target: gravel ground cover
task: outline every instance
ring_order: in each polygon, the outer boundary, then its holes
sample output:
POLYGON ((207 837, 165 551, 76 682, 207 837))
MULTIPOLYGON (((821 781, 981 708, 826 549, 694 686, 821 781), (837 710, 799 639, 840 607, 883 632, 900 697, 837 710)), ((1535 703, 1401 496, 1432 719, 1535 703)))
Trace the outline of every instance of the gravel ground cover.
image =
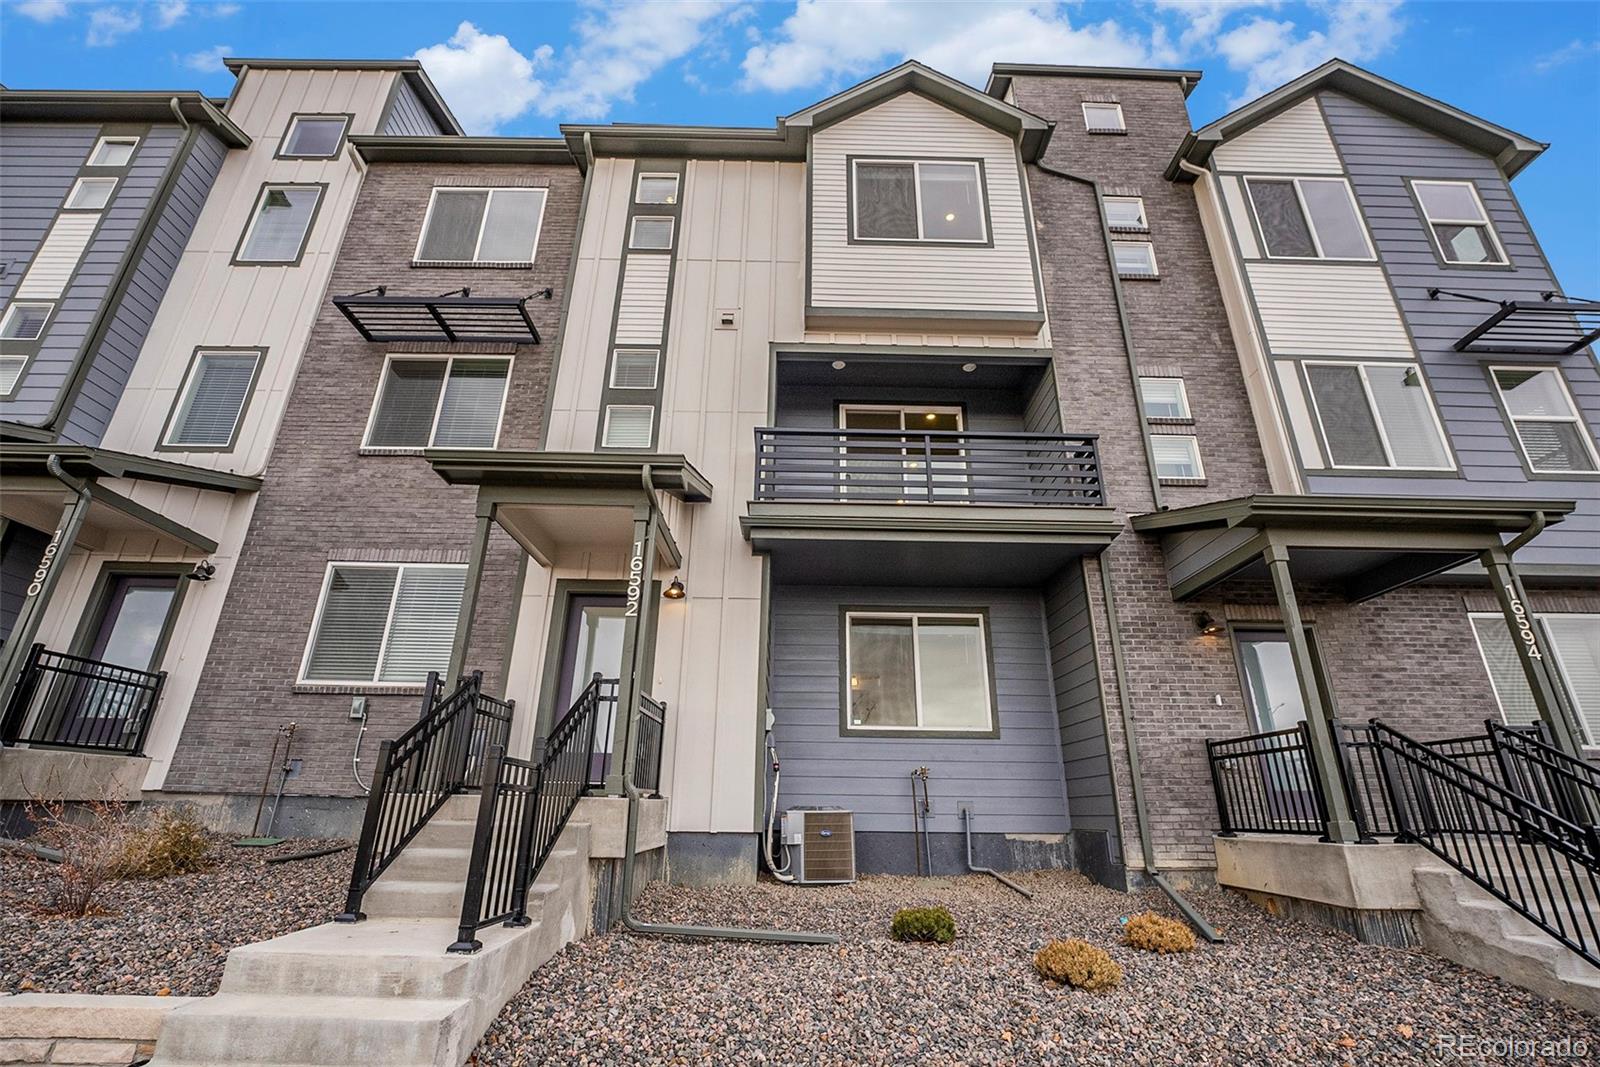
POLYGON ((1143 908, 1173 914, 1158 891, 1134 898, 1110 892, 1073 873, 1052 872, 1017 876, 1036 896, 1030 902, 986 878, 868 878, 853 886, 648 887, 637 910, 647 920, 830 930, 842 935, 838 947, 794 947, 605 934, 573 944, 538 971, 495 1021, 475 1052, 475 1064, 643 1065, 648 1064, 889 1064, 1279 1065, 1600 1062, 1600 1021, 1424 953, 1367 946, 1337 932, 1270 916, 1236 895, 1215 890, 1189 895, 1228 940, 1184 955, 1155 956, 1120 945, 1120 921, 1143 908), (1092 994, 1046 984, 1032 971, 1031 954, 1050 937, 1081 937, 1109 950, 1127 975, 1120 989, 1092 994), (936 904, 948 906, 959 926, 951 946, 900 944, 886 932, 896 907, 936 904), (1512 1039, 1569 1043, 1562 1049, 1494 1044, 1512 1039))
POLYGON ((206 995, 216 992, 228 949, 325 922, 341 909, 354 855, 350 850, 309 860, 269 864, 267 859, 344 843, 300 838, 267 848, 234 848, 219 839, 210 851, 215 865, 203 872, 156 880, 126 880, 107 884, 96 898, 107 913, 74 920, 41 914, 32 902, 40 897, 49 874, 42 863, 13 853, 0 853, 0 992, 55 992, 137 994, 206 995))

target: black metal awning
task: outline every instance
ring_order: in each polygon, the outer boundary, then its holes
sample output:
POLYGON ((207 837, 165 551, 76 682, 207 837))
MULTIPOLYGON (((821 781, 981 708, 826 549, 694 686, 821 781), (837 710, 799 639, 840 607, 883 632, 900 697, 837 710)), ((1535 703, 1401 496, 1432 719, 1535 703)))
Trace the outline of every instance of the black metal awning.
POLYGON ((1431 300, 1446 296, 1495 304, 1497 309, 1453 344, 1456 351, 1552 356, 1572 354, 1600 339, 1600 301, 1569 300, 1549 291, 1539 301, 1498 300, 1434 288, 1428 291, 1431 300))
MULTIPOLYGON (((473 297, 467 288, 436 296, 389 296, 385 286, 373 290, 332 299, 334 303, 367 342, 486 342, 536 345, 541 339, 525 305, 530 297, 473 297)), ((548 289, 536 295, 550 298, 548 289)))

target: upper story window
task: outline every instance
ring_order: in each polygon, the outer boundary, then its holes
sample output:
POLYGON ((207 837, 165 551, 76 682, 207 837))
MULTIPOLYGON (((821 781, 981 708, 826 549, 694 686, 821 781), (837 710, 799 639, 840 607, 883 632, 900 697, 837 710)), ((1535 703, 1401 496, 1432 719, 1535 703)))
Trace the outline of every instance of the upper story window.
POLYGON ((467 572, 465 565, 333 563, 328 568, 301 670, 302 683, 422 684, 430 671, 447 672, 467 572))
POLYGON ((653 438, 655 410, 651 405, 612 404, 605 407, 601 439, 602 447, 637 450, 648 449, 653 438))
POLYGON ((1158 273, 1153 245, 1148 241, 1113 241, 1113 251, 1117 272, 1121 277, 1155 277, 1158 273))
POLYGON ((0 320, 0 340, 25 342, 38 340, 42 335, 53 307, 53 303, 43 302, 28 303, 14 303, 9 306, 0 320))
POLYGON ((240 265, 297 264, 303 254, 311 226, 325 187, 321 185, 265 184, 262 188, 250 221, 241 239, 234 261, 240 265))
POLYGON ((1345 363, 1307 361, 1305 365, 1308 384, 1332 464, 1335 468, 1453 470, 1443 433, 1418 365, 1398 362, 1345 363))
POLYGON ((1592 473, 1600 469, 1594 445, 1582 424, 1565 381, 1555 368, 1493 367, 1490 372, 1530 469, 1539 473, 1592 473))
POLYGON ((422 448, 426 447, 495 448, 503 414, 511 361, 505 358, 389 357, 370 418, 364 446, 371 448, 422 448))
POLYGON ((139 137, 102 137, 97 142, 86 164, 93 167, 126 167, 130 162, 139 142, 139 137))
POLYGON ((64 204, 64 210, 100 210, 105 208, 109 203, 117 185, 118 179, 112 178, 85 177, 79 179, 70 192, 64 204))
POLYGON ((1127 131, 1121 104, 1112 102, 1082 102, 1086 130, 1092 133, 1122 133, 1127 131))
POLYGON ((1105 196, 1103 202, 1107 224, 1113 231, 1130 232, 1148 232, 1149 226, 1142 197, 1132 196, 1105 196))
POLYGON ((278 153, 279 158, 292 158, 315 159, 336 157, 340 151, 350 119, 345 115, 294 115, 291 120, 278 153))
POLYGON ((1412 186, 1440 255, 1445 262, 1458 265, 1504 265, 1506 259, 1475 185, 1467 181, 1413 181, 1412 186))
POLYGON ((672 246, 675 219, 668 216, 635 216, 632 221, 629 243, 629 249, 654 250, 669 250, 672 246))
POLYGON ((1196 436, 1184 434, 1151 434, 1151 448, 1158 478, 1162 480, 1193 481, 1203 480, 1205 476, 1196 436))
POLYGON ((988 239, 984 213, 982 167, 975 161, 856 160, 852 161, 852 195, 854 238, 859 241, 875 241, 983 243, 988 239))
POLYGON ((1143 415, 1149 420, 1191 420, 1192 415, 1183 379, 1172 377, 1143 377, 1139 379, 1143 415))
POLYGON ((437 188, 433 191, 416 254, 417 261, 443 263, 492 263, 527 264, 534 262, 547 192, 541 188, 437 188))
POLYGON ((638 178, 635 196, 635 203, 670 205, 677 203, 678 198, 679 176, 675 174, 643 173, 638 178))
POLYGON ((1269 258, 1334 259, 1370 260, 1374 257, 1348 183, 1339 178, 1249 178, 1246 183, 1269 258))
POLYGON ((976 614, 934 613, 849 613, 845 621, 845 665, 847 705, 846 731, 943 732, 989 733, 995 730, 984 616, 976 614))
POLYGON ((165 444, 172 448, 229 449, 234 444, 243 411, 255 382, 262 354, 259 350, 239 351, 222 350, 197 352, 169 423, 165 444))

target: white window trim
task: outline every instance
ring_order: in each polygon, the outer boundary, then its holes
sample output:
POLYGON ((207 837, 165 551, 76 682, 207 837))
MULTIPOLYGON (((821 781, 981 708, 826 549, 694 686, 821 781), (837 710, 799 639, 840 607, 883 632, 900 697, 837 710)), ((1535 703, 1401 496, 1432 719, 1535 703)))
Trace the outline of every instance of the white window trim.
POLYGON ((263 352, 255 349, 200 348, 194 355, 177 392, 162 441, 164 448, 201 451, 231 450, 237 441, 244 413, 249 406, 262 369, 263 352), (178 442, 173 439, 179 428, 178 416, 203 360, 208 355, 229 356, 250 355, 254 361, 250 384, 235 415, 233 426, 228 436, 228 441, 221 444, 208 443, 178 442))
POLYGON ((1141 412, 1145 418, 1159 421, 1166 420, 1192 420, 1193 417, 1184 378, 1167 375, 1149 375, 1139 377, 1140 400, 1141 412), (1182 413, 1176 415, 1152 415, 1143 409, 1146 401, 1143 391, 1145 382, 1176 382, 1179 405, 1182 413))
POLYGON ((900 732, 913 734, 938 733, 968 733, 986 735, 994 733, 997 725, 995 703, 990 674, 992 656, 985 617, 981 613, 961 612, 908 612, 863 610, 858 612, 847 611, 845 617, 845 691, 850 691, 849 681, 853 677, 851 632, 853 620, 859 619, 910 620, 912 629, 912 666, 917 724, 912 726, 879 725, 859 726, 851 723, 849 704, 841 711, 846 733, 900 732), (984 725, 967 727, 930 727, 924 724, 920 644, 918 640, 919 622, 924 619, 947 619, 976 620, 983 657, 983 684, 986 718, 984 725))
POLYGON ((337 159, 343 150, 350 126, 350 116, 338 113, 304 113, 293 115, 281 141, 278 158, 285 159, 320 160, 337 159), (295 131, 303 120, 319 121, 338 120, 342 125, 336 146, 332 153, 322 154, 314 154, 291 152, 289 146, 295 131))
POLYGON ((1480 267, 1509 266, 1509 260, 1475 182, 1463 180, 1426 180, 1412 179, 1411 184, 1416 196, 1416 200, 1430 238, 1441 259, 1447 264, 1480 267), (1452 259, 1433 227, 1439 224, 1481 226, 1488 234, 1490 246, 1499 258, 1495 261, 1481 263, 1452 259), (1469 190, 1481 214, 1481 218, 1469 219, 1431 216, 1420 191, 1423 186, 1464 187, 1469 190))
POLYGON ((648 426, 648 438, 653 441, 656 433, 656 410, 654 406, 649 404, 606 404, 603 416, 603 423, 601 433, 601 447, 607 448, 628 449, 634 446, 609 444, 609 438, 613 412, 620 410, 646 410, 650 415, 648 426))
POLYGON ((0 398, 9 398, 20 384, 23 378, 23 373, 27 365, 29 357, 24 355, 0 354, 0 378, 4 377, 4 367, 10 364, 17 364, 17 375, 10 387, 0 391, 0 398))
POLYGON ((1347 177, 1332 175, 1312 175, 1300 176, 1255 174, 1244 176, 1243 183, 1255 224, 1261 233, 1261 252, 1265 259, 1294 262, 1376 262, 1374 243, 1359 202, 1347 177), (1343 184, 1361 231, 1368 255, 1356 257, 1336 257, 1325 254, 1317 228, 1304 197, 1301 185, 1305 181, 1335 181, 1343 184), (1273 255, 1260 222, 1261 216, 1253 198, 1252 181, 1275 182, 1290 182, 1317 254, 1311 257, 1273 255))
MULTIPOLYGON (((1535 617, 1540 639, 1557 665, 1560 682, 1569 698, 1572 687, 1558 648, 1542 621, 1549 618, 1593 619, 1600 626, 1600 613, 1582 612, 1538 612, 1535 617)), ((1499 688, 1496 683, 1477 625, 1470 625, 1496 704, 1502 723, 1512 725, 1507 717, 1499 688)), ((1589 724, 1581 709, 1577 709, 1579 723, 1586 747, 1600 746, 1600 741, 1590 735, 1589 724)), ((1509 628, 1509 623, 1501 612, 1469 612, 1469 620, 1492 619, 1509 628)), ((1520 657, 1522 652, 1518 648, 1515 653, 1520 657)))
POLYGON ((496 263, 504 262, 533 264, 536 260, 539 244, 542 238, 543 218, 548 205, 549 189, 537 186, 436 186, 432 190, 413 255, 413 261, 419 263, 457 264, 496 263), (539 192, 540 204, 531 248, 527 260, 480 260, 479 255, 488 213, 494 194, 502 190, 539 192), (437 198, 442 193, 452 194, 464 192, 484 192, 490 195, 480 218, 472 259, 454 260, 425 259, 422 255, 422 248, 428 232, 437 198))
POLYGON ((660 349, 634 346, 618 346, 612 350, 611 366, 608 381, 609 388, 626 391, 652 391, 658 387, 660 375, 660 349), (647 386, 625 386, 617 384, 616 378, 617 364, 617 355, 622 352, 637 353, 650 353, 653 357, 654 368, 651 385, 647 386))
POLYGON ((63 203, 62 210, 76 213, 83 212, 98 212, 107 210, 115 196, 119 179, 112 176, 84 176, 75 182, 63 203), (83 206, 74 206, 73 202, 86 185, 103 185, 109 183, 110 187, 105 204, 91 207, 83 206))
POLYGON ((634 204, 647 204, 651 206, 675 206, 680 201, 681 179, 677 173, 643 171, 637 176, 634 189, 634 204), (667 201, 644 201, 641 197, 642 185, 645 179, 670 179, 673 183, 674 187, 671 199, 667 201))
POLYGON ((1529 470, 1539 474, 1568 474, 1593 476, 1600 471, 1600 453, 1579 411, 1564 375, 1558 366, 1528 364, 1524 365, 1491 365, 1488 371, 1505 415, 1510 424, 1519 448, 1529 470), (1590 470, 1558 469, 1542 469, 1535 466, 1520 433, 1519 421, 1540 422, 1566 422, 1574 425, 1595 467, 1590 470), (1565 417, 1549 415, 1531 416, 1518 416, 1512 414, 1509 402, 1498 378, 1498 371, 1525 372, 1552 372, 1566 402, 1569 415, 1565 417))
POLYGON ((97 140, 85 164, 88 167, 100 167, 118 169, 130 166, 141 139, 137 136, 103 136, 97 140), (107 144, 126 144, 132 147, 128 162, 120 164, 100 163, 95 162, 101 151, 107 144))
POLYGON ((240 240, 235 258, 238 266, 260 266, 293 265, 303 258, 308 247, 311 230, 318 216, 322 199, 326 191, 324 186, 306 183, 284 182, 268 182, 261 187, 253 204, 248 225, 240 240), (297 246, 295 256, 283 259, 265 259, 247 258, 250 239, 260 218, 265 199, 273 189, 314 189, 317 197, 309 212, 297 246))
POLYGON ((1147 278, 1159 277, 1160 273, 1153 242, 1137 240, 1113 240, 1112 242, 1113 248, 1113 266, 1120 277, 1147 278), (1130 271, 1122 268, 1115 263, 1115 250, 1120 247, 1139 247, 1148 251, 1150 267, 1149 271, 1130 271))
POLYGON ((455 362, 504 362, 506 366, 505 382, 495 428, 493 443, 486 446, 448 446, 454 449, 491 451, 497 448, 510 390, 515 357, 511 356, 467 354, 461 355, 414 353, 394 354, 387 354, 374 393, 362 439, 362 450, 390 454, 414 454, 428 448, 437 447, 433 444, 443 403, 455 362), (390 364, 402 361, 420 361, 437 362, 443 360, 446 364, 445 373, 428 429, 427 443, 416 446, 371 445, 370 438, 381 402, 390 364))
POLYGON ((1151 438, 1172 438, 1186 440, 1190 443, 1196 473, 1192 475, 1184 475, 1162 474, 1157 464, 1156 476, 1159 480, 1178 481, 1197 481, 1206 479, 1205 469, 1197 435, 1190 433, 1152 433, 1151 438))
POLYGON ((893 244, 918 243, 984 246, 991 240, 990 222, 987 215, 986 192, 984 185, 984 171, 977 161, 966 159, 861 157, 852 160, 849 176, 851 217, 849 221, 851 235, 856 242, 893 244), (859 234, 858 217, 860 201, 857 182, 857 168, 863 164, 885 164, 910 165, 913 169, 913 185, 915 201, 915 214, 918 234, 916 238, 866 237, 859 234), (981 232, 978 238, 930 238, 923 235, 921 168, 925 165, 964 166, 972 170, 979 194, 977 202, 981 232))
POLYGON ((629 224, 629 233, 628 246, 629 250, 653 252, 668 252, 672 250, 675 239, 675 217, 668 215, 634 215, 629 224), (641 221, 658 222, 666 222, 668 226, 668 242, 664 245, 641 245, 637 243, 637 226, 641 221))
POLYGON ((1414 361, 1352 360, 1309 359, 1301 361, 1303 382, 1309 404, 1316 419, 1317 427, 1329 467, 1341 470, 1404 471, 1456 471, 1456 467, 1445 430, 1429 385, 1419 363, 1414 361), (1402 466, 1394 463, 1394 453, 1380 413, 1375 403, 1367 372, 1369 366, 1407 367, 1415 369, 1427 400, 1430 413, 1447 461, 1446 466, 1402 466), (1353 366, 1357 368, 1364 395, 1389 464, 1385 466, 1350 465, 1335 462, 1317 397, 1307 369, 1312 366, 1353 366))
POLYGON ((45 316, 38 335, 32 337, 0 338, 0 344, 30 344, 40 339, 48 328, 50 318, 53 314, 55 301, 20 300, 14 301, 6 307, 4 314, 0 316, 0 334, 3 334, 6 327, 19 309, 27 307, 46 308, 45 316))
POLYGON ((380 688, 411 687, 419 683, 401 682, 378 681, 391 636, 395 610, 405 571, 410 568, 467 570, 467 564, 435 563, 405 563, 374 561, 329 561, 326 566, 319 597, 295 684, 317 685, 358 686, 380 688), (374 665, 373 678, 368 680, 342 679, 315 679, 307 676, 315 643, 319 633, 335 568, 352 569, 392 569, 397 573, 384 623, 382 637, 374 665))
POLYGON ((1118 223, 1111 221, 1109 211, 1106 211, 1107 224, 1114 232, 1135 233, 1147 233, 1151 229, 1143 196, 1121 195, 1106 195, 1102 197, 1104 205, 1115 203, 1130 203, 1138 206, 1139 219, 1138 223, 1118 223))
POLYGON ((1120 102, 1110 101, 1082 101, 1080 105, 1085 125, 1085 130, 1091 132, 1113 130, 1126 132, 1127 128, 1124 111, 1120 102), (1091 123, 1089 116, 1089 110, 1090 106, 1115 109, 1118 121, 1116 126, 1098 126, 1091 123))

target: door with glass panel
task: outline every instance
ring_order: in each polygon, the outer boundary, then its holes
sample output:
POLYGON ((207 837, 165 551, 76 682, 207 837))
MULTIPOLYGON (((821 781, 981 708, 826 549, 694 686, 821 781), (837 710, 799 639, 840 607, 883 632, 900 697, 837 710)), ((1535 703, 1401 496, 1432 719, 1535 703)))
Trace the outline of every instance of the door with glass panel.
POLYGON ((604 702, 599 712, 590 771, 590 782, 603 782, 609 767, 617 721, 617 682, 621 675, 625 625, 626 599, 622 594, 575 595, 569 602, 562 646, 554 723, 561 722, 597 674, 602 678, 601 696, 604 702))
POLYGON ((110 577, 83 655, 93 663, 79 665, 82 673, 71 686, 60 689, 57 695, 64 698, 61 706, 49 710, 58 722, 53 735, 58 741, 114 747, 122 742, 122 734, 139 728, 133 713, 146 694, 142 688, 125 684, 130 672, 153 671, 165 637, 167 620, 181 579, 176 575, 115 574, 110 577))
POLYGON ((841 493, 853 497, 909 503, 965 498, 970 492, 968 463, 959 441, 936 435, 963 431, 965 418, 960 406, 929 406, 841 405, 839 412, 840 428, 847 431, 841 453, 841 493))
MULTIPOLYGON (((1304 700, 1286 632, 1280 630, 1244 630, 1235 632, 1241 678, 1256 733, 1270 733, 1294 729, 1306 720, 1304 700)), ((1258 774, 1267 812, 1279 823, 1313 825, 1319 820, 1312 769, 1307 753, 1297 748, 1287 751, 1277 750, 1293 740, 1265 744, 1273 753, 1255 761, 1249 773, 1258 774)), ((1325 708, 1329 708, 1326 684, 1319 667, 1316 680, 1325 708)), ((1313 661, 1320 663, 1310 629, 1305 636, 1312 645, 1313 661)))

